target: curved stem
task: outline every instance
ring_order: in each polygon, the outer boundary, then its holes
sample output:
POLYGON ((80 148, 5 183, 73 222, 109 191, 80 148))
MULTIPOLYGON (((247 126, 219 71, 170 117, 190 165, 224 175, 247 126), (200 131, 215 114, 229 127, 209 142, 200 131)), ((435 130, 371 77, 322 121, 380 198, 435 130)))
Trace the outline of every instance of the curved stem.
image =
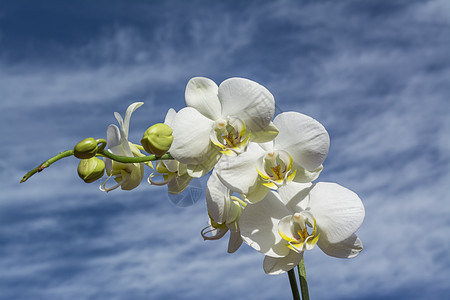
POLYGON ((294 300, 300 300, 300 297, 299 292, 295 275, 294 269, 292 269, 288 271, 288 275, 291 288, 294 300))
POLYGON ((38 172, 40 172, 44 170, 44 169, 48 167, 55 162, 61 159, 66 157, 71 156, 74 154, 74 150, 66 150, 51 158, 47 160, 42 163, 37 167, 31 170, 23 176, 23 177, 20 182, 21 183, 25 182, 28 179, 33 175, 38 172))
POLYGON ((107 141, 104 139, 98 139, 96 140, 98 148, 97 152, 98 151, 99 152, 103 151, 107 144, 107 141))
POLYGON ((309 294, 306 276, 306 272, 304 262, 304 258, 302 255, 302 258, 298 266, 298 271, 300 283, 300 285, 302 297, 303 300, 309 300, 309 294))

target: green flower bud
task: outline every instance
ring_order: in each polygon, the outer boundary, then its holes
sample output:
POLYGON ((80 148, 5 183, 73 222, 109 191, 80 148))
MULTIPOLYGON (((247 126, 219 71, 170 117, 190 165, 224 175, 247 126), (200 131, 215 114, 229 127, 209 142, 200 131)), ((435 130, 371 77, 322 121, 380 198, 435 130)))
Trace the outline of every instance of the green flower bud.
POLYGON ((97 141, 93 138, 86 138, 75 145, 74 150, 74 156, 80 159, 87 159, 91 158, 95 156, 98 150, 97 141))
POLYGON ((141 143, 145 150, 149 153, 155 154, 157 156, 161 156, 165 154, 169 149, 173 141, 172 130, 168 125, 161 123, 157 123, 146 130, 141 141, 141 143))
POLYGON ((82 159, 79 164, 77 169, 79 177, 82 179, 87 183, 90 183, 96 181, 96 180, 101 178, 104 174, 105 169, 105 165, 104 161, 95 157, 91 157, 93 158, 86 159, 82 159))

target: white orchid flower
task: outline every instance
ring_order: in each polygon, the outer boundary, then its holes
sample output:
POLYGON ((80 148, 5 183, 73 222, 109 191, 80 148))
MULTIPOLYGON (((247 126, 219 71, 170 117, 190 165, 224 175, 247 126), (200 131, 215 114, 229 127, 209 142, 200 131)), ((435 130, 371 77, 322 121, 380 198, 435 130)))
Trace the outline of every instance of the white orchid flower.
MULTIPOLYGON (((149 176, 148 181, 151 185, 167 185, 169 194, 178 194, 182 192, 186 189, 193 178, 188 173, 186 164, 182 164, 175 160, 164 160, 157 163, 156 167, 156 171, 163 177, 163 181, 157 181, 152 178, 159 176, 153 173, 149 176)), ((172 123, 174 118, 175 118, 176 112, 172 107, 167 113, 164 122, 168 126, 172 127, 172 123)), ((170 148, 169 151, 170 154, 170 148)))
POLYGON ((258 251, 266 255, 263 266, 266 274, 278 274, 288 271, 298 265, 305 250, 311 250, 316 243, 323 252, 330 256, 341 258, 352 258, 359 254, 363 248, 360 240, 355 233, 362 223, 365 215, 364 207, 360 199, 354 192, 334 183, 319 182, 315 184, 308 184, 292 183, 279 189, 278 192, 270 191, 263 200, 255 204, 249 204, 241 215, 239 225, 242 238, 249 245, 258 251))
POLYGON ((205 240, 214 240, 222 238, 230 230, 230 236, 228 246, 228 253, 233 253, 240 247, 243 242, 239 231, 239 218, 246 204, 245 202, 235 196, 231 196, 231 192, 221 183, 214 170, 207 183, 206 195, 206 199, 208 214, 210 218, 209 223, 210 225, 204 228, 201 233, 205 240))
MULTIPOLYGON (((99 187, 103 191, 108 192, 119 187, 123 190, 131 190, 137 187, 143 179, 144 173, 144 163, 121 163, 104 157, 106 171, 109 176, 108 179, 99 187), (111 187, 106 187, 106 183, 112 176, 117 183, 111 187)), ((123 120, 119 113, 115 112, 115 116, 119 124, 120 128, 113 124, 109 125, 107 132, 107 139, 108 151, 116 155, 133 157, 144 156, 140 151, 136 145, 128 141, 129 126, 132 113, 144 103, 142 102, 135 102, 127 108, 124 119, 123 120)))
POLYGON ((188 82, 185 93, 187 107, 180 110, 175 117, 172 128, 174 139, 170 152, 173 157, 180 162, 188 165, 188 170, 191 176, 200 177, 209 172, 215 165, 222 154, 235 156, 245 151, 249 141, 266 142, 273 139, 277 135, 277 130, 271 122, 275 109, 274 97, 265 87, 251 80, 240 78, 231 78, 224 81, 218 87, 211 79, 200 77, 195 77, 188 82))
POLYGON ((277 189, 292 181, 303 183, 311 182, 317 178, 323 169, 322 165, 328 153, 330 141, 329 136, 324 126, 311 117, 295 112, 285 112, 276 116, 273 122, 280 132, 272 142, 261 144, 250 143, 246 152, 236 157, 222 157, 217 166, 218 176, 228 188, 235 192, 247 195, 248 200, 253 203, 263 199, 270 189, 277 189))

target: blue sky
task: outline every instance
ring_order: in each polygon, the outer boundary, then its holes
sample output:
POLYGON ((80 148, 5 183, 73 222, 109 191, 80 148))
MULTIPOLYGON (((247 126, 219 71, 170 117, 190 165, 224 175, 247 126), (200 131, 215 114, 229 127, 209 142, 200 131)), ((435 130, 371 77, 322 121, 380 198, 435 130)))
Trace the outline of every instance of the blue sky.
POLYGON ((246 77, 261 83, 274 94, 279 111, 297 111, 310 115, 324 124, 331 136, 331 148, 319 180, 336 182, 357 192, 366 206, 366 218, 358 233, 366 248, 355 260, 332 259, 316 248, 305 255, 311 299, 442 299, 450 293, 450 222, 450 200, 448 194, 450 178, 450 55, 450 1, 375 1, 94 1, 3 1, 0 10, 0 130, 2 135, 0 167, 0 299, 238 299, 291 299, 287 276, 266 276, 262 269, 263 256, 244 245, 233 255, 226 253, 227 241, 203 241, 199 231, 208 224, 204 197, 188 209, 176 207, 167 198, 165 188, 151 187, 144 183, 132 192, 116 191, 106 194, 99 191, 97 183, 86 185, 76 175, 77 160, 70 158, 60 162, 23 184, 18 183, 23 174, 48 157, 71 147, 85 137, 106 137, 106 126, 115 122, 114 111, 122 113, 134 101, 146 102, 132 117, 130 140, 138 142, 147 127, 162 120, 168 108, 181 109, 184 105, 184 87, 192 76, 206 76, 219 83, 229 77, 246 77))

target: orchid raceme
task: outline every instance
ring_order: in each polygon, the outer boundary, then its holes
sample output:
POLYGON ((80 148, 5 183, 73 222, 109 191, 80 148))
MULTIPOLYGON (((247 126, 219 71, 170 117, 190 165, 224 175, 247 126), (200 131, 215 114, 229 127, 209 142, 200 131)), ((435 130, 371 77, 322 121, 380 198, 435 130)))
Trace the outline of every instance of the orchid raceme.
MULTIPOLYGON (((335 183, 314 182, 321 173, 329 150, 330 138, 324 126, 314 119, 298 112, 282 112, 274 118, 275 104, 273 95, 262 85, 244 78, 230 78, 218 85, 208 78, 194 77, 188 83, 185 90, 186 107, 177 112, 170 108, 165 117, 164 124, 158 123, 151 126, 142 135, 141 146, 128 141, 131 114, 144 103, 134 102, 127 108, 124 118, 118 113, 114 113, 119 125, 110 124, 107 130, 107 140, 90 137, 79 142, 71 149, 64 151, 42 163, 22 177, 21 183, 60 159, 71 156, 81 159, 77 172, 84 182, 89 183, 102 178, 105 168, 108 178, 99 188, 106 192, 117 189, 131 190, 139 186, 143 178, 145 165, 153 168, 152 161, 156 161, 156 171, 150 174, 147 181, 152 185, 167 186, 169 194, 179 194, 185 190, 194 178, 203 176, 212 171, 206 185, 206 203, 209 220, 208 225, 200 233, 205 240, 218 240, 230 232, 227 251, 234 254, 244 242, 265 255, 263 267, 267 274, 288 273, 294 299, 300 299, 293 267, 298 266, 302 299, 309 299, 303 257, 305 252, 317 247, 330 256, 341 258, 353 258, 363 250, 362 244, 356 233, 363 221, 365 213, 363 204, 357 194, 335 183), (147 151, 150 155, 143 155, 140 150, 147 151), (112 177, 116 183, 107 184, 112 177), (105 166, 98 157, 103 157, 105 166)), ((177 206, 186 206, 196 202, 202 193, 200 189, 195 187, 178 196, 170 196, 171 200, 178 197, 177 206)))
POLYGON ((312 249, 316 244, 327 255, 340 258, 352 258, 359 254, 363 245, 355 233, 362 223, 365 214, 362 202, 355 193, 337 184, 320 182, 315 184, 303 184, 294 182, 275 191, 270 191, 263 200, 255 204, 249 204, 241 215, 239 225, 241 235, 244 241, 258 251, 266 255, 264 261, 264 269, 267 274, 278 274, 288 271, 300 263, 304 251, 312 249))
MULTIPOLYGON (((137 187, 143 179, 144 173, 144 163, 121 163, 108 158, 104 158, 106 170, 108 178, 99 188, 103 191, 108 192, 119 187, 123 190, 131 190, 137 187), (111 187, 106 187, 106 184, 112 176, 117 183, 111 187)), ((115 116, 119 124, 120 130, 116 125, 112 124, 107 128, 107 139, 108 151, 116 155, 132 157, 144 156, 140 151, 136 145, 128 141, 129 126, 132 113, 144 103, 142 102, 135 102, 128 107, 123 120, 120 114, 116 112, 115 116)), ((150 162, 148 166, 152 166, 150 162)))
POLYGON ((319 122, 308 116, 295 112, 285 112, 276 116, 273 123, 278 128, 279 133, 272 142, 259 144, 251 143, 245 153, 236 157, 222 157, 217 166, 217 172, 219 177, 229 189, 235 192, 247 195, 248 200, 253 203, 262 199, 270 189, 277 189, 293 181, 303 183, 311 182, 318 177, 323 168, 322 164, 327 156, 330 142, 328 133, 319 122))
POLYGON ((232 196, 230 190, 223 185, 218 178, 214 171, 207 182, 206 196, 206 200, 208 212, 210 219, 210 225, 202 230, 202 235, 205 240, 212 240, 219 239, 225 235, 230 230, 230 237, 228 247, 228 252, 233 253, 239 248, 242 243, 242 239, 239 232, 239 225, 238 227, 239 218, 244 208, 247 204, 242 200, 234 196, 232 196))
POLYGON ((260 142, 266 142, 272 140, 278 133, 277 129, 271 122, 275 109, 274 97, 265 87, 251 80, 240 78, 231 78, 224 81, 218 87, 211 79, 200 77, 195 77, 188 82, 185 93, 187 107, 180 110, 173 120, 173 133, 174 139, 170 153, 177 160, 188 165, 188 171, 192 177, 201 177, 213 168, 222 154, 235 156, 246 151, 249 141, 260 142))

